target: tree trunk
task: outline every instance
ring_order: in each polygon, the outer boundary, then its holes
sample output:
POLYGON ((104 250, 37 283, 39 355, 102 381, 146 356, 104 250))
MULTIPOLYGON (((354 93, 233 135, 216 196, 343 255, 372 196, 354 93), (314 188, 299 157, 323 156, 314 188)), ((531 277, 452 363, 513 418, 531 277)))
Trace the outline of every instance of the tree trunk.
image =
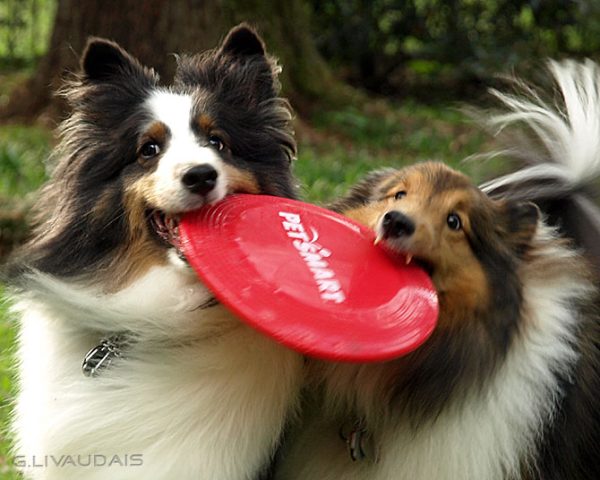
POLYGON ((244 20, 255 25, 266 40, 268 50, 279 59, 284 68, 281 78, 285 93, 301 113, 306 111, 315 103, 342 103, 351 97, 349 88, 337 81, 316 49, 310 34, 310 10, 303 0, 289 0, 285 2, 274 0, 143 0, 59 0, 54 26, 47 54, 42 59, 34 75, 23 85, 16 88, 4 109, 0 113, 0 119, 17 118, 21 120, 44 119, 54 121, 64 114, 65 107, 60 98, 54 95, 59 88, 66 73, 77 69, 77 60, 89 35, 105 37, 116 41, 147 65, 153 67, 160 73, 163 80, 168 82, 174 73, 175 63, 172 53, 193 53, 214 47, 232 26, 244 20))

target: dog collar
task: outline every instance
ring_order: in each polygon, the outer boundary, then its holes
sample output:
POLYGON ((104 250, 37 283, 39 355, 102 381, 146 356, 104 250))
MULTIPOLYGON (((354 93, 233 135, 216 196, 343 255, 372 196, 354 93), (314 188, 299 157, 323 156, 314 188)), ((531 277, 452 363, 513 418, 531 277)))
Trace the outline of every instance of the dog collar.
MULTIPOLYGON (((87 377, 96 377, 104 370, 110 366, 114 360, 123 356, 123 351, 131 342, 130 336, 125 332, 119 333, 104 337, 99 344, 88 351, 85 356, 82 363, 82 372, 87 377)), ((216 298, 212 297, 197 308, 201 310, 213 307, 219 304, 216 298)))
POLYGON ((123 346, 127 343, 126 334, 120 333, 103 338, 100 344, 94 347, 87 352, 82 363, 82 371, 85 376, 90 377, 94 377, 98 376, 100 372, 110 366, 114 359, 121 357, 123 346))
POLYGON ((361 420, 357 420, 355 421, 350 421, 341 426, 339 433, 340 437, 346 444, 348 453, 352 461, 357 461, 368 460, 377 461, 377 456, 374 442, 372 437, 361 420))

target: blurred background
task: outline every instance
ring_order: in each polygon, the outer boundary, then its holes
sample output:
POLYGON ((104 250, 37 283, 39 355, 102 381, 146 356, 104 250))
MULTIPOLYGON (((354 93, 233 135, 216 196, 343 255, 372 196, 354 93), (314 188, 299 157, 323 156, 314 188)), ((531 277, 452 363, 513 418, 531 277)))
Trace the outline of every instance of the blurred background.
MULTIPOLYGON (((115 39, 144 63, 157 69, 167 84, 176 66, 172 53, 197 52, 216 46, 231 26, 245 20, 256 26, 266 41, 268 49, 283 64, 282 85, 295 110, 299 152, 295 168, 305 199, 322 203, 342 193, 364 173, 379 166, 397 166, 425 159, 443 160, 473 176, 476 182, 495 175, 507 167, 502 163, 460 163, 464 158, 488 148, 491 140, 461 112, 461 105, 490 106, 487 88, 500 85, 503 76, 514 74, 543 83, 542 69, 546 58, 597 57, 600 51, 600 0, 585 0, 118 0, 0 0, 0 262, 27 235, 26 218, 35 192, 46 177, 44 161, 55 142, 54 129, 67 113, 65 105, 54 94, 67 73, 76 69, 78 57, 89 34, 115 39)), ((0 283, 0 480, 18 479, 11 466, 6 421, 15 388, 12 369, 15 329, 9 320, 0 283)))

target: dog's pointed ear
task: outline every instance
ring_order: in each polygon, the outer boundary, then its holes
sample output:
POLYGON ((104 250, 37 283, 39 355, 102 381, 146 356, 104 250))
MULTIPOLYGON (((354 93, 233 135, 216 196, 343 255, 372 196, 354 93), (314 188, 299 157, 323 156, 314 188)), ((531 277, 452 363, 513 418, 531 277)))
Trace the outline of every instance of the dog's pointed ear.
POLYGON ((222 53, 237 56, 247 56, 256 55, 265 56, 266 50, 264 42, 255 30, 247 24, 242 23, 229 31, 219 50, 222 53))
POLYGON ((86 80, 94 82, 103 82, 110 81, 117 77, 131 76, 138 77, 142 76, 154 82, 158 81, 158 77, 154 70, 144 67, 141 63, 122 48, 116 43, 112 41, 96 37, 92 37, 88 41, 81 58, 80 65, 86 80))
POLYGON ((376 196, 385 180, 390 180, 396 178, 400 174, 398 170, 391 168, 385 168, 372 171, 356 183, 352 187, 345 195, 326 206, 335 212, 342 213, 366 204, 374 200, 374 196, 376 196))
POLYGON ((505 230, 507 233, 509 243, 516 254, 521 257, 525 254, 531 245, 534 236, 537 230, 538 223, 541 215, 539 208, 533 202, 520 202, 504 201, 501 206, 505 220, 505 230))
POLYGON ((209 89, 219 96, 220 102, 238 106, 245 106, 253 109, 270 99, 277 97, 281 89, 278 77, 281 71, 276 59, 267 53, 265 44, 255 30, 246 24, 242 24, 233 28, 228 34, 220 46, 204 54, 178 57, 178 66, 175 77, 175 84, 196 87, 200 86, 209 89))
POLYGON ((216 57, 220 61, 233 67, 224 74, 238 83, 243 82, 245 86, 234 87, 240 92, 245 92, 245 102, 258 105, 266 99, 276 96, 280 90, 280 86, 278 78, 281 68, 274 57, 269 55, 263 40, 254 28, 243 22, 229 31, 221 45, 217 50, 216 57))

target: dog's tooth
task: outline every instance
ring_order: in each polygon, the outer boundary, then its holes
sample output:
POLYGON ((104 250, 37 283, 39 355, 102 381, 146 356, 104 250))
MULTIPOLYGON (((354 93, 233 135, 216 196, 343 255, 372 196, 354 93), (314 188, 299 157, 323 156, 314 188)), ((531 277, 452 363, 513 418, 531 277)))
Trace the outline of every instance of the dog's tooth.
POLYGON ((383 233, 382 235, 381 233, 377 235, 374 241, 374 245, 376 245, 380 243, 380 242, 383 238, 383 233))
POLYGON ((406 257, 406 265, 409 265, 411 263, 413 256, 411 254, 407 254, 406 257))

